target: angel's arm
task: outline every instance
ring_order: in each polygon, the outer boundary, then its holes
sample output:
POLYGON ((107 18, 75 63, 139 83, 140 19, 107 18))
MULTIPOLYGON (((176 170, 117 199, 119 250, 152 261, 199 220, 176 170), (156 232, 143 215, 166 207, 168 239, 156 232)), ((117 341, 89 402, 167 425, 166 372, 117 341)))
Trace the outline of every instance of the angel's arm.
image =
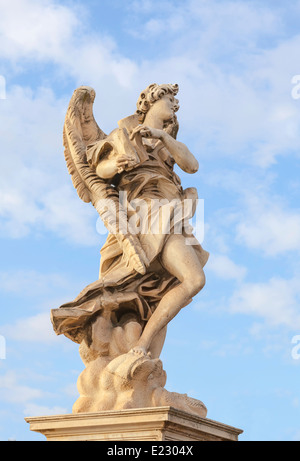
POLYGON ((171 155, 180 168, 187 173, 195 173, 198 171, 199 165, 197 160, 194 156, 189 150, 186 145, 178 141, 165 131, 160 129, 140 125, 132 132, 131 137, 133 137, 139 132, 143 136, 161 140, 164 145, 168 150, 171 155))
POLYGON ((117 174, 122 172, 128 165, 130 160, 126 155, 118 156, 112 151, 102 159, 100 160, 96 168, 96 173, 100 178, 105 179, 111 179, 117 174))
POLYGON ((109 179, 114 177, 118 172, 116 160, 116 156, 111 155, 111 153, 105 155, 105 157, 101 159, 96 168, 96 173, 100 178, 105 179, 109 179))
POLYGON ((128 133, 123 129, 116 129, 104 140, 102 140, 88 147, 87 152, 87 157, 90 165, 94 167, 98 176, 103 179, 112 179, 115 175, 136 164, 138 158, 136 150, 128 138, 128 133))
POLYGON ((161 140, 170 153, 173 158, 180 168, 187 173, 192 174, 198 172, 199 165, 197 160, 184 143, 178 141, 171 136, 169 134, 162 130, 161 140))

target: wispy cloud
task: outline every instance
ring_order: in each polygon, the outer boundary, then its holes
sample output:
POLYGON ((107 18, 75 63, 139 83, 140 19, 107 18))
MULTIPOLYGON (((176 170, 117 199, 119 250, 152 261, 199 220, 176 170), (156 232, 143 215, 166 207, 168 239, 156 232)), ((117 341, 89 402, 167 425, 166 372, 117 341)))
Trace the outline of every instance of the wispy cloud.
POLYGON ((54 343, 58 344, 61 339, 56 336, 53 329, 50 319, 50 312, 44 312, 28 317, 20 318, 12 324, 8 325, 2 325, 1 330, 7 339, 8 340, 23 342, 30 342, 42 344, 49 344, 54 343))
POLYGON ((50 406, 41 405, 34 403, 26 403, 24 407, 23 412, 24 415, 29 417, 40 416, 61 415, 68 414, 69 410, 65 407, 57 406, 48 407, 50 406))
MULTIPOLYGON (((114 38, 90 31, 84 24, 84 8, 71 8, 50 0, 16 0, 8 5, 0 4, 2 55, 8 63, 18 62, 15 72, 28 62, 47 62, 53 65, 52 72, 71 79, 78 84, 86 83, 95 86, 98 94, 95 104, 98 124, 109 131, 114 128, 118 119, 134 111, 137 94, 149 81, 178 81, 182 90, 181 135, 189 138, 197 156, 227 157, 230 161, 244 162, 265 168, 270 167, 281 156, 300 151, 299 133, 300 115, 290 94, 291 77, 295 72, 295 57, 300 44, 300 36, 288 37, 283 32, 281 42, 270 40, 271 46, 259 46, 262 35, 278 36, 278 29, 284 30, 279 10, 244 2, 197 2, 190 0, 183 7, 182 2, 142 3, 135 13, 140 22, 141 36, 146 37, 150 24, 152 34, 173 34, 167 56, 146 55, 139 62, 121 53, 114 38), (196 20, 198 28, 192 27, 196 20)), ((61 141, 62 125, 69 98, 57 98, 51 89, 30 90, 18 87, 9 87, 0 124, 3 129, 3 148, 6 154, 1 161, 0 215, 2 219, 0 230, 12 237, 22 237, 32 232, 49 230, 63 238, 79 244, 97 244, 93 209, 80 202, 70 183, 64 163, 61 141)), ((45 84, 51 85, 49 78, 45 84)))
POLYGON ((0 388, 1 392, 0 401, 12 404, 22 408, 23 415, 28 416, 36 416, 60 414, 64 414, 68 413, 67 408, 58 405, 50 406, 35 402, 40 400, 47 401, 55 396, 55 393, 50 393, 41 389, 25 384, 26 378, 20 373, 10 370, 0 377, 0 388))
POLYGON ((0 377, 1 400, 8 401, 14 403, 23 404, 28 402, 34 399, 38 399, 44 397, 44 392, 39 389, 28 386, 24 384, 20 384, 18 375, 13 371, 9 371, 4 375, 0 377))
POLYGON ((8 4, 0 3, 1 48, 0 55, 14 65, 14 69, 19 70, 28 67, 29 63, 35 62, 52 63, 60 69, 57 75, 62 71, 78 80, 86 80, 90 79, 94 82, 102 78, 113 77, 117 84, 127 87, 131 76, 136 70, 135 64, 127 57, 121 55, 118 51, 114 39, 100 32, 96 34, 90 31, 86 25, 87 13, 85 7, 79 4, 70 6, 62 5, 54 0, 14 0, 8 4))
POLYGON ((236 237, 238 242, 247 246, 248 248, 258 250, 267 256, 275 256, 285 254, 292 251, 300 252, 300 214, 298 209, 294 209, 282 203, 282 199, 275 195, 272 201, 271 198, 253 194, 247 198, 243 215, 238 218, 238 222, 236 228, 236 237))
POLYGON ((41 273, 34 270, 17 270, 11 271, 0 271, 0 290, 7 293, 20 294, 22 297, 27 296, 32 296, 36 297, 41 295, 46 296, 54 290, 57 292, 59 289, 68 290, 75 285, 61 273, 41 273))
POLYGON ((64 238, 83 245, 92 245, 97 243, 96 224, 97 213, 93 213, 93 209, 84 204, 79 200, 68 175, 63 155, 62 136, 65 103, 61 100, 56 100, 51 90, 41 90, 34 94, 26 88, 15 87, 8 92, 7 100, 3 101, 4 109, 0 118, 1 127, 3 131, 2 144, 5 154, 1 156, 0 217, 1 217, 0 232, 13 238, 19 238, 27 235, 34 230, 36 233, 50 230, 64 238))
POLYGON ((8 4, 1 1, 0 10, 0 22, 2 43, 1 52, 1 56, 13 60, 22 58, 43 59, 50 59, 55 60, 60 58, 64 47, 71 40, 74 33, 80 24, 76 15, 71 8, 61 5, 57 2, 46 0, 13 0, 8 4))
POLYGON ((281 277, 273 277, 266 282, 249 283, 244 283, 234 292, 229 301, 229 308, 232 313, 239 313, 253 316, 261 319, 265 322, 267 326, 274 327, 285 327, 294 331, 300 328, 300 296, 299 277, 289 279, 285 279, 281 277))
POLYGON ((244 279, 247 272, 247 268, 243 266, 237 264, 225 254, 211 254, 209 260, 207 267, 207 271, 211 272, 221 279, 226 280, 235 280, 240 281, 244 279))
POLYGON ((254 164, 262 168, 267 168, 273 165, 281 156, 299 152, 299 112, 291 96, 291 78, 297 71, 295 60, 300 42, 300 35, 291 36, 284 21, 281 8, 270 8, 257 2, 210 2, 189 1, 185 2, 158 2, 152 5, 152 9, 147 7, 148 3, 144 2, 137 17, 134 33, 140 38, 152 42, 155 36, 159 41, 162 36, 166 37, 166 53, 159 53, 158 60, 144 59, 142 71, 152 79, 159 77, 176 79, 184 89, 181 122, 190 138, 194 132, 198 133, 196 145, 203 154, 225 157, 254 164))

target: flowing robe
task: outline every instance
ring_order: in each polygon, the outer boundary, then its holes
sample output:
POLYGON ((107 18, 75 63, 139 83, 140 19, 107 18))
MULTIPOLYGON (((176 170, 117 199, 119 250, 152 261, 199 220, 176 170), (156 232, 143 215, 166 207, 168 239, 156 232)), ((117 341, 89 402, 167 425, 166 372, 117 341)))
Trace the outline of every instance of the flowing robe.
POLYGON ((165 270, 161 262, 161 256, 165 243, 172 233, 181 233, 187 238, 193 238, 193 247, 203 268, 206 263, 209 255, 195 239, 186 223, 187 218, 191 216, 190 209, 186 210, 183 206, 187 198, 194 202, 196 198, 196 190, 192 188, 183 190, 179 178, 174 171, 174 160, 160 140, 153 145, 136 137, 136 142, 130 142, 126 130, 119 128, 111 133, 107 138, 88 147, 86 156, 94 169, 108 155, 119 155, 130 149, 136 158, 129 168, 109 180, 118 191, 122 205, 127 211, 128 219, 134 222, 139 241, 150 262, 146 274, 142 275, 135 271, 128 263, 116 235, 110 232, 101 251, 99 279, 86 287, 74 301, 52 310, 51 318, 56 334, 64 334, 75 342, 81 343, 86 325, 99 315, 108 315, 113 324, 118 325, 127 314, 133 314, 141 324, 145 324, 163 296, 180 282, 165 270))

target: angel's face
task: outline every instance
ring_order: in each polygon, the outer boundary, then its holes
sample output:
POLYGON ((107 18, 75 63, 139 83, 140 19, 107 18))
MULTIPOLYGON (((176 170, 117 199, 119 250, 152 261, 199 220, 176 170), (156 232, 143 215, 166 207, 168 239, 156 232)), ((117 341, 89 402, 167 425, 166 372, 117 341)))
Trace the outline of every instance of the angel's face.
POLYGON ((177 111, 179 107, 178 104, 178 100, 174 98, 175 97, 171 94, 166 94, 156 101, 155 102, 151 108, 155 115, 159 118, 164 122, 171 120, 174 116, 175 111, 177 111))

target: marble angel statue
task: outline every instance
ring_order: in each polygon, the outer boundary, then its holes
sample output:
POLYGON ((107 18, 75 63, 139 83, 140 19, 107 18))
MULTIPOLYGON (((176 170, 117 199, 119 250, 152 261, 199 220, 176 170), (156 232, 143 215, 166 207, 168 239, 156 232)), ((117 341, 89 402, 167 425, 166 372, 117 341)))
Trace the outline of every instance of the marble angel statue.
POLYGON ((135 113, 118 122, 118 126, 108 136, 101 130, 94 119, 93 110, 95 91, 89 87, 79 87, 73 94, 66 116, 64 128, 64 143, 67 166, 78 195, 83 201, 92 203, 102 219, 108 231, 108 237, 101 251, 99 279, 84 288, 75 300, 51 311, 51 318, 54 330, 57 334, 63 334, 80 345, 80 354, 86 367, 78 379, 79 399, 74 403, 73 412, 81 412, 168 405, 206 416, 206 408, 202 402, 164 389, 166 376, 159 358, 165 340, 167 325, 192 299, 205 285, 205 277, 203 269, 209 255, 194 238, 192 244, 187 245, 187 238, 191 237, 190 228, 185 225, 185 214, 176 212, 184 201, 190 201, 194 213, 198 194, 195 188, 183 189, 179 178, 174 171, 175 162, 184 172, 192 174, 198 170, 198 162, 186 146, 177 140, 178 124, 176 113, 179 107, 177 98, 178 84, 150 84, 139 96, 135 113))

